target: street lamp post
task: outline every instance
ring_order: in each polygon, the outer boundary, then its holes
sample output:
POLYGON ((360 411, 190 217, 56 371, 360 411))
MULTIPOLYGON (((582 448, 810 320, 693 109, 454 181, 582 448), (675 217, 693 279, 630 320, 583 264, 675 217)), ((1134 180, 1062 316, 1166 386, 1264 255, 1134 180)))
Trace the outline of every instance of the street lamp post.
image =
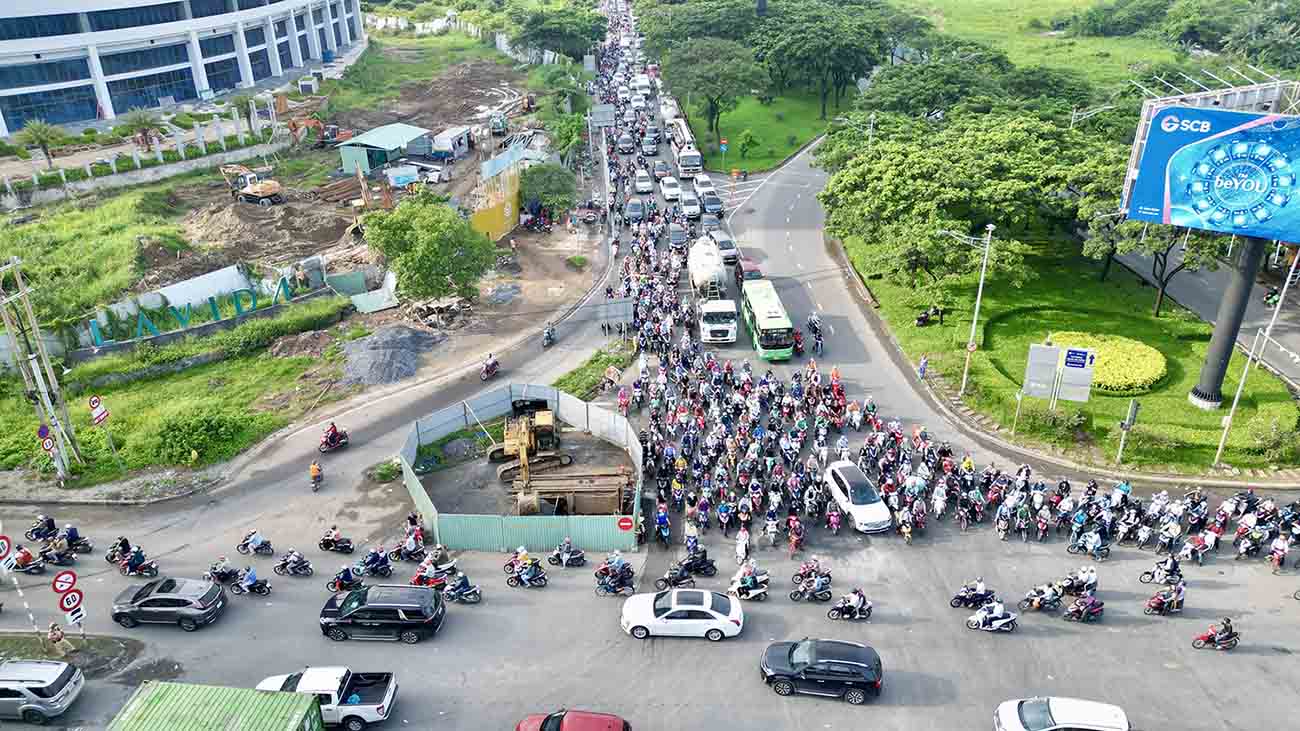
MULTIPOLYGON (((1300 252, 1295 252, 1293 259, 1273 313, 1263 335, 1266 345, 1271 336, 1271 332, 1277 320, 1285 300, 1286 295, 1295 276, 1297 268, 1297 264, 1300 264, 1300 252)), ((1261 350, 1260 356, 1255 362, 1256 368, 1262 359, 1263 354, 1261 350)))
MULTIPOLYGON (((986 234, 982 240, 983 254, 976 300, 970 333, 967 345, 967 353, 958 398, 963 395, 968 382, 969 369, 972 357, 977 347, 976 338, 979 313, 982 301, 982 295, 991 247, 992 234, 995 228, 995 224, 989 223, 986 227, 986 234)), ((977 245, 981 243, 981 239, 964 235, 956 232, 944 230, 939 233, 972 245, 977 245)))

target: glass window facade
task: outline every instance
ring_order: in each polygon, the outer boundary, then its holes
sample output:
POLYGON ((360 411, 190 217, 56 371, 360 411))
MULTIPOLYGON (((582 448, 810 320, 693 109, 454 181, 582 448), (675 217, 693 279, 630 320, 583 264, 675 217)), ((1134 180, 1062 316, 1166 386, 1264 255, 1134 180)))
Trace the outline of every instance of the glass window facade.
POLYGON ((11 89, 23 87, 88 79, 90 75, 87 59, 71 59, 67 60, 9 66, 0 66, 0 89, 11 89))
POLYGON ((325 29, 322 28, 317 31, 320 47, 323 51, 328 50, 329 46, 326 40, 326 34, 325 29))
POLYGON ((227 35, 208 38, 200 40, 201 51, 204 57, 212 57, 235 52, 235 46, 234 38, 231 33, 227 35))
POLYGON ((264 6, 267 4, 266 0, 238 0, 238 6, 240 10, 246 10, 264 6))
POLYGON ((241 79, 238 61, 235 57, 205 64, 205 69, 211 91, 218 92, 236 88, 241 79))
POLYGON ((278 44, 277 49, 282 70, 293 67, 293 63, 291 51, 290 42, 286 40, 278 44))
POLYGON ((30 16, 0 18, 0 41, 26 39, 80 33, 80 29, 77 14, 60 14, 56 15, 30 16))
POLYGON ((264 49, 249 53, 249 59, 254 81, 259 81, 272 75, 272 71, 267 49, 264 49))
POLYGON ((296 28, 300 31, 305 30, 306 26, 306 17, 305 13, 301 14, 295 14, 294 19, 296 28))
POLYGON ((39 119, 55 124, 92 120, 98 117, 98 106, 93 84, 71 88, 0 97, 0 108, 11 134, 22 128, 29 121, 39 119))
POLYGON ((344 44, 341 31, 340 24, 336 21, 332 26, 336 44, 340 46, 344 44))
POLYGON ((192 16, 196 18, 208 17, 225 13, 230 11, 226 0, 190 0, 192 16))
POLYGON ((266 42, 264 28, 260 27, 246 29, 244 32, 246 44, 250 47, 264 45, 266 42))
POLYGON ((104 74, 110 76, 130 72, 189 62, 186 43, 167 46, 148 48, 102 56, 101 61, 104 74))
POLYGON ((352 38, 356 40, 359 36, 356 25, 355 20, 355 16, 349 16, 346 21, 352 38))
POLYGON ((121 114, 131 109, 156 107, 160 97, 171 96, 178 101, 196 98, 197 94, 193 81, 191 69, 187 68, 121 80, 108 82, 108 87, 115 111, 121 114))
POLYGON ((287 27, 287 21, 283 20, 279 20, 274 22, 275 35, 277 39, 285 38, 288 34, 287 27))
POLYGON ((92 31, 110 30, 179 21, 183 19, 181 3, 168 3, 135 8, 127 8, 87 13, 92 31))
POLYGON ((308 39, 306 35, 301 35, 298 39, 299 46, 301 55, 303 59, 310 59, 310 47, 308 39))
POLYGON ((313 8, 311 12, 312 14, 313 22, 316 24, 323 24, 324 22, 322 11, 320 8, 313 8))

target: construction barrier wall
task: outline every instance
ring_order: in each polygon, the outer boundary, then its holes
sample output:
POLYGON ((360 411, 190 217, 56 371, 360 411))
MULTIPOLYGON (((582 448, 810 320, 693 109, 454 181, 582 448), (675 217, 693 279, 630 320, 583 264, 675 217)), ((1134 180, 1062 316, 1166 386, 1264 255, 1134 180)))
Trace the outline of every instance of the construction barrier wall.
POLYGON ((618 525, 621 518, 630 517, 634 526, 640 516, 640 499, 634 500, 632 515, 512 516, 455 514, 440 514, 412 468, 417 460, 419 448, 458 431, 479 429, 484 424, 510 414, 516 402, 545 399, 560 421, 572 428, 585 431, 627 450, 634 466, 637 496, 643 491, 642 451, 635 428, 618 413, 586 402, 550 386, 512 384, 479 395, 433 413, 413 423, 398 456, 402 468, 403 482, 416 508, 424 516, 428 533, 449 549, 505 552, 521 545, 537 551, 557 545, 567 536, 584 549, 592 551, 630 550, 636 549, 635 530, 621 530, 618 525))
POLYGON ((497 242, 518 225, 519 209, 519 180, 520 170, 518 165, 512 165, 497 175, 482 181, 481 190, 485 197, 481 205, 470 217, 471 227, 497 242))

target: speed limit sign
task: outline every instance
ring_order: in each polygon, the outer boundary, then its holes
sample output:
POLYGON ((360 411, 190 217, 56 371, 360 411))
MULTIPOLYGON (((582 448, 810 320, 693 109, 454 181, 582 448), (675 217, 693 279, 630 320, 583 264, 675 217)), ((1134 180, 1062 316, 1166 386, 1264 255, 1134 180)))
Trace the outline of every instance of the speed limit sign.
POLYGON ((70 612, 81 606, 84 596, 82 591, 74 588, 69 590, 61 595, 59 600, 59 604, 62 610, 66 612, 70 612))

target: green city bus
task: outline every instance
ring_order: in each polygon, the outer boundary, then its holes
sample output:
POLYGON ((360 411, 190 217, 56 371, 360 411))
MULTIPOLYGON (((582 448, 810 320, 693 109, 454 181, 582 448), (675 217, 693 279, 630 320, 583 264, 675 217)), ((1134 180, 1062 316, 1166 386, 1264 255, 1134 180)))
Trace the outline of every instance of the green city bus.
POLYGON ((742 311, 755 348, 761 358, 767 360, 789 360, 793 354, 793 326, 771 281, 767 279, 745 280, 742 290, 742 311))

